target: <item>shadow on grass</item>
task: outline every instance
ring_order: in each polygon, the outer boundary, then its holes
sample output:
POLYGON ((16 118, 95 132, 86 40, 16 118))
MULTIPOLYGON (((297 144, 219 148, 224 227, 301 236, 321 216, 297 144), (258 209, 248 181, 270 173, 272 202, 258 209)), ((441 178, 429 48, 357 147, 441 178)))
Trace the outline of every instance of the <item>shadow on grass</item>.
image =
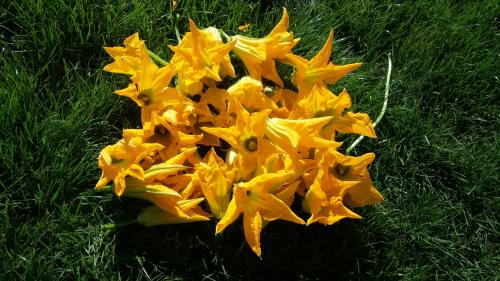
POLYGON ((359 261, 363 246, 361 240, 357 222, 346 220, 329 227, 317 224, 306 227, 282 221, 271 222, 263 231, 261 237, 263 254, 261 259, 254 254, 246 244, 240 219, 226 229, 222 235, 214 236, 216 221, 178 225, 171 225, 148 228, 136 225, 117 230, 116 251, 121 273, 131 279, 140 278, 162 279, 166 278, 188 280, 322 280, 355 279, 359 274, 359 261))

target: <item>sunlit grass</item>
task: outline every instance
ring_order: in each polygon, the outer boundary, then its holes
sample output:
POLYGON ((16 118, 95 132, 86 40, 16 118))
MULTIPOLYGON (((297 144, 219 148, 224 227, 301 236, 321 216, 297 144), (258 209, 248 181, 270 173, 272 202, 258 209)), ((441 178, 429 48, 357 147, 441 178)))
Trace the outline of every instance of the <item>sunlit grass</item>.
MULTIPOLYGON (((394 69, 388 110, 377 130, 378 140, 364 140, 355 152, 375 151, 377 159, 370 169, 376 185, 385 197, 384 203, 358 211, 366 218, 361 221, 344 221, 332 227, 316 226, 305 227, 279 222, 269 225, 262 234, 264 254, 261 260, 255 257, 243 242, 242 231, 235 225, 220 237, 214 237, 214 222, 148 228, 130 226, 115 230, 103 230, 98 226, 113 222, 122 222, 134 217, 141 208, 137 201, 117 199, 108 193, 92 191, 99 174, 96 161, 99 150, 119 139, 122 128, 137 127, 138 111, 132 101, 113 95, 113 90, 125 85, 127 81, 100 70, 110 60, 103 52, 102 46, 119 45, 126 36, 138 31, 151 50, 168 60, 171 54, 166 44, 177 44, 169 4, 161 1, 103 1, 22 0, 10 1, 0 8, 0 280, 86 279, 223 280, 228 279, 271 280, 377 280, 495 280, 500 262, 499 240, 500 180, 498 174, 500 147, 499 73, 500 29, 498 1, 481 1, 458 4, 430 1, 385 4, 363 1, 281 1, 289 10, 292 30, 302 39, 295 50, 307 56, 314 54, 323 44, 330 29, 335 28, 334 63, 364 62, 363 68, 339 82, 333 89, 347 88, 358 108, 375 118, 382 105, 386 70, 386 54, 393 53, 394 69)), ((280 6, 241 1, 181 1, 177 9, 181 34, 186 30, 189 16, 201 27, 215 25, 232 35, 243 22, 251 23, 249 36, 264 36, 281 16, 280 6)))

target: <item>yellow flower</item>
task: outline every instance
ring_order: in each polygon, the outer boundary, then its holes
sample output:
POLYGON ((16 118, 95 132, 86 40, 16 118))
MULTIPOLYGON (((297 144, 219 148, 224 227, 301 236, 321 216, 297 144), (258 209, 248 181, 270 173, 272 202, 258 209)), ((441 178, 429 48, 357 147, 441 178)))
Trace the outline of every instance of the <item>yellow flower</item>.
POLYGON ((159 68, 150 57, 144 41, 139 39, 139 34, 135 33, 124 40, 125 47, 105 47, 106 52, 112 56, 114 62, 109 64, 104 67, 104 71, 131 75, 132 82, 126 89, 114 91, 119 95, 127 96, 134 100, 140 107, 155 103, 162 99, 171 95, 172 88, 167 88, 176 72, 175 68, 171 65, 169 65, 159 68))
MULTIPOLYGON (((234 124, 234 120, 228 107, 228 93, 225 89, 221 89, 213 87, 209 87, 201 96, 201 100, 196 104, 196 111, 198 119, 197 127, 202 126, 207 126, 211 125, 215 127, 228 127, 234 124)), ((199 143, 205 145, 213 145, 217 146, 220 144, 217 137, 205 132, 204 137, 199 143)))
POLYGON ((306 210, 310 211, 311 215, 307 222, 308 225, 315 222, 319 222, 326 225, 330 225, 344 218, 360 219, 361 217, 344 206, 343 199, 347 191, 360 182, 356 181, 340 181, 331 173, 329 164, 324 155, 319 162, 320 167, 316 176, 313 184, 310 186, 303 203, 306 210))
POLYGON ((291 49, 298 43, 299 39, 294 39, 293 34, 287 31, 289 22, 288 14, 286 9, 284 9, 281 20, 269 34, 263 38, 258 39, 237 35, 232 37, 236 43, 233 50, 243 62, 251 77, 260 81, 262 77, 271 80, 283 88, 283 83, 276 70, 275 63, 275 59, 283 59, 287 54, 291 54, 291 49))
POLYGON ((250 23, 246 23, 244 24, 239 26, 238 29, 238 30, 242 32, 246 32, 249 28, 250 27, 250 23))
POLYGON ((286 54, 286 61, 295 67, 295 72, 292 78, 292 82, 299 88, 299 93, 303 95, 309 92, 314 85, 325 86, 325 82, 329 84, 334 84, 344 76, 350 72, 360 67, 362 63, 356 63, 345 65, 336 65, 330 62, 329 61, 332 49, 333 37, 333 31, 331 31, 327 40, 323 48, 316 56, 309 61, 299 56, 291 54, 286 54))
POLYGON ((270 87, 268 86, 264 88, 264 92, 273 102, 276 107, 270 115, 270 117, 274 117, 278 118, 289 119, 290 111, 294 105, 297 95, 294 91, 287 89, 276 87, 270 87))
POLYGON ((175 122, 183 122, 193 113, 193 102, 181 94, 174 88, 169 85, 177 71, 174 65, 170 64, 160 68, 151 59, 144 43, 136 33, 125 40, 125 47, 119 47, 105 48, 108 53, 116 60, 112 63, 104 67, 104 70, 112 72, 122 73, 131 75, 132 82, 127 88, 115 91, 116 94, 129 97, 137 103, 141 108, 141 118, 143 126, 147 129, 153 126, 153 119, 166 117, 173 115, 175 122))
POLYGON ((201 122, 205 122, 213 120, 209 118, 207 120, 201 118, 207 117, 214 117, 214 115, 219 115, 225 113, 227 110, 227 94, 228 96, 227 90, 214 87, 210 87, 204 92, 201 95, 200 101, 196 105, 196 111, 198 115, 200 115, 201 122))
POLYGON ((245 237, 247 242, 251 248, 257 255, 261 256, 260 237, 260 233, 263 226, 263 220, 270 221, 281 219, 304 225, 304 221, 291 211, 291 209, 281 200, 272 194, 285 185, 298 177, 298 174, 294 172, 286 172, 284 173, 268 173, 257 176, 247 182, 235 183, 233 190, 234 194, 226 213, 216 226, 216 234, 221 232, 238 218, 241 213, 243 213, 243 220, 245 237))
POLYGON ((148 201, 153 203, 159 208, 178 217, 187 217, 187 216, 177 202, 183 200, 181 195, 177 192, 170 188, 158 183, 151 181, 144 181, 129 177, 126 177, 126 189, 122 196, 133 198, 136 198, 148 201))
POLYGON ((253 173, 262 161, 268 156, 267 149, 268 145, 266 140, 264 140, 264 134, 266 126, 267 118, 271 110, 266 110, 259 112, 249 113, 240 105, 238 101, 234 100, 231 102, 234 106, 237 114, 235 125, 228 128, 210 127, 201 127, 202 130, 225 140, 235 149, 241 157, 239 160, 241 166, 238 172, 240 178, 246 178, 253 173))
POLYGON ((295 195, 297 189, 301 182, 299 181, 295 181, 285 185, 275 193, 275 196, 282 201, 288 206, 290 207, 292 205, 295 195))
MULTIPOLYGON (((335 223, 344 218, 361 219, 362 217, 352 211, 345 206, 344 205, 341 198, 338 196, 329 196, 323 191, 317 187, 317 185, 313 184, 310 189, 307 193, 303 203, 309 205, 311 212, 311 216, 307 222, 308 225, 317 222, 321 223, 325 225, 331 225, 335 223)), ((335 188, 341 189, 346 187, 347 183, 342 183, 342 185, 335 188)))
POLYGON ((289 119, 298 119, 320 117, 327 116, 332 117, 322 130, 322 134, 325 138, 332 139, 337 131, 343 133, 353 133, 365 135, 371 137, 376 137, 376 135, 370 117, 365 113, 361 113, 345 112, 346 109, 351 107, 351 98, 345 89, 337 96, 330 92, 328 88, 315 85, 310 92, 297 101, 290 112, 289 119))
POLYGON ((320 117, 318 118, 305 119, 297 120, 293 120, 277 118, 269 118, 267 122, 266 131, 266 136, 275 144, 287 152, 294 160, 298 159, 297 153, 314 148, 326 147, 335 148, 341 146, 341 143, 332 140, 324 139, 319 134, 321 130, 331 119, 331 117, 320 117))
POLYGON ((179 207, 186 216, 178 216, 175 214, 167 212, 160 208, 156 206, 150 206, 145 208, 139 215, 137 219, 138 223, 147 227, 159 225, 172 224, 187 223, 201 221, 208 221, 211 216, 204 211, 197 205, 205 199, 201 198, 196 198, 198 199, 183 200, 178 202, 179 207))
POLYGON ((368 153, 359 157, 346 156, 332 149, 328 149, 317 155, 320 160, 317 174, 305 197, 304 206, 312 212, 307 224, 318 222, 325 224, 332 224, 343 218, 362 218, 348 209, 345 205, 352 207, 360 207, 381 202, 383 199, 382 195, 373 187, 367 167, 373 161, 375 157, 373 153, 368 153))
POLYGON ((199 187, 203 195, 207 201, 209 207, 212 214, 219 219, 223 217, 229 203, 234 174, 228 168, 222 159, 218 157, 213 147, 204 158, 204 161, 199 163, 195 166, 195 172, 193 176, 193 184, 199 187))
POLYGON ((264 88, 261 81, 259 81, 247 76, 245 76, 233 85, 227 90, 228 94, 230 95, 240 102, 243 107, 249 112, 255 112, 270 109, 276 110, 277 106, 263 93, 264 88))
POLYGON ((143 172, 144 175, 142 179, 130 177, 125 177, 126 187, 123 196, 141 199, 154 203, 159 208, 175 217, 182 218, 189 218, 190 216, 185 213, 180 203, 186 200, 178 191, 168 187, 169 179, 173 179, 176 183, 180 181, 179 176, 179 172, 183 172, 190 167, 185 165, 190 157, 196 152, 196 148, 184 150, 184 151, 162 163, 156 164, 151 166, 143 172))
POLYGON ((359 183, 348 189, 343 199, 346 205, 353 207, 361 207, 378 203, 382 201, 383 197, 373 185, 367 166, 372 163, 375 158, 375 153, 367 153, 359 157, 347 156, 333 150, 327 152, 326 157, 330 169, 330 173, 338 179, 342 181, 358 181, 359 183))
POLYGON ((195 164, 192 157, 197 151, 196 147, 185 149, 179 153, 165 161, 161 163, 150 166, 144 173, 144 180, 164 180, 166 176, 170 176, 174 173, 188 167, 185 165, 195 164))
POLYGON ((210 27, 200 31, 196 26, 194 22, 190 19, 190 32, 187 32, 178 46, 169 46, 175 53, 170 62, 174 64, 179 73, 178 89, 183 93, 195 94, 201 92, 203 84, 202 79, 221 81, 224 76, 228 75, 234 77, 235 73, 229 57, 229 52, 233 49, 235 42, 230 42, 224 45, 217 29, 210 27))
MULTIPOLYGON (((131 82, 125 89, 117 90, 116 94, 131 98, 141 109, 142 128, 123 130, 123 140, 102 149, 98 159, 102 174, 95 188, 101 188, 113 181, 116 195, 145 200, 153 204, 142 211, 135 222, 148 226, 209 220, 212 215, 221 220, 216 225, 216 234, 220 233, 242 215, 245 239, 252 250, 261 257, 260 233, 270 221, 280 219, 302 224, 307 224, 290 209, 297 194, 301 196, 303 209, 311 214, 306 223, 333 224, 344 218, 361 219, 359 215, 348 209, 378 203, 384 199, 371 182, 368 166, 374 159, 373 152, 358 157, 348 156, 336 151, 342 143, 335 141, 335 133, 354 133, 376 138, 370 117, 366 113, 350 113, 351 98, 345 89, 336 96, 327 87, 359 67, 360 63, 337 65, 330 62, 333 39, 332 31, 319 53, 309 60, 293 54, 291 49, 300 41, 288 30, 289 22, 288 12, 284 8, 282 18, 269 34, 262 38, 252 38, 239 35, 231 37, 213 27, 200 29, 189 19, 189 30, 176 46, 169 46, 174 53, 169 63, 152 54, 136 33, 126 38, 123 46, 105 48, 114 61, 104 67, 106 71, 130 75, 131 82), (276 69, 276 61, 294 66, 292 80, 299 92, 283 88, 284 84, 276 69), (229 55, 232 50, 241 60, 248 74, 237 81, 225 77, 236 77, 229 55), (202 159, 196 148, 211 148, 202 159), (163 68, 156 65, 152 58, 163 63, 163 68), (222 42, 221 33, 227 38, 227 43, 222 42), (271 86, 263 80, 275 82, 271 86)), ((251 24, 243 24, 238 30, 246 32, 251 24)), ((178 1, 172 1, 171 8, 175 11, 178 1)))
POLYGON ((122 139, 116 144, 105 147, 101 152, 99 156, 99 166, 102 170, 102 174, 100 179, 96 185, 96 188, 102 188, 111 181, 113 181, 115 193, 119 196, 121 196, 125 189, 125 177, 128 175, 140 179, 144 179, 144 170, 138 163, 144 158, 163 148, 162 144, 152 143, 143 143, 142 137, 134 137, 129 139, 122 139))
POLYGON ((163 185, 167 186, 173 190, 174 190, 180 194, 181 194, 182 198, 184 199, 195 198, 199 196, 191 196, 194 194, 188 194, 188 196, 185 196, 184 191, 187 189, 189 185, 192 180, 192 174, 180 174, 171 176, 165 178, 160 181, 163 185))
POLYGON ((138 94, 137 88, 128 86, 130 87, 122 90, 116 91, 118 94, 136 98, 142 102, 141 109, 141 118, 142 124, 145 130, 152 130, 157 125, 163 123, 162 121, 168 122, 174 125, 181 123, 189 125, 190 119, 194 111, 193 101, 180 94, 175 88, 166 88, 160 91, 156 91, 152 89, 138 94))
POLYGON ((180 131, 174 126, 163 120, 159 120, 157 125, 151 128, 143 129, 130 129, 124 130, 124 137, 141 137, 147 142, 162 144, 163 148, 158 151, 158 155, 161 161, 166 161, 179 153, 183 149, 190 149, 195 147, 198 142, 202 139, 203 135, 197 135, 187 134, 180 131))
POLYGON ((125 47, 104 47, 105 51, 114 59, 114 62, 109 64, 104 67, 105 71, 130 75, 135 76, 146 76, 156 71, 158 67, 149 56, 144 41, 140 40, 138 32, 126 38, 124 42, 125 47))
POLYGON ((175 89, 168 87, 175 73, 175 69, 170 64, 154 71, 149 72, 139 72, 131 78, 133 82, 127 88, 115 91, 116 94, 129 97, 136 102, 139 107, 151 107, 151 105, 159 106, 163 107, 163 103, 170 101, 171 104, 175 97, 176 98, 182 99, 175 89))

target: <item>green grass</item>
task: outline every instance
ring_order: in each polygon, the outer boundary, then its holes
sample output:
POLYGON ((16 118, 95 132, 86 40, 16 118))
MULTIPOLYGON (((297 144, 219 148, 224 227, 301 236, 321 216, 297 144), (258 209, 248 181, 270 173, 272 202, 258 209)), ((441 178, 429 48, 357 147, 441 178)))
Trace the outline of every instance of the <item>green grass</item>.
POLYGON ((370 169, 375 183, 385 198, 384 203, 357 210, 365 219, 360 221, 343 221, 331 227, 315 225, 306 228, 284 222, 273 222, 263 231, 263 258, 257 258, 245 244, 240 224, 236 224, 220 237, 213 236, 215 222, 147 228, 133 225, 114 230, 100 229, 103 224, 124 222, 134 217, 142 206, 135 201, 118 199, 107 193, 94 192, 93 187, 99 176, 96 159, 101 148, 119 139, 122 129, 138 126, 138 110, 132 102, 113 94, 113 90, 125 85, 126 78, 102 72, 102 67, 110 61, 101 47, 119 45, 127 35, 139 31, 151 50, 167 60, 171 55, 166 44, 177 44, 168 1, 80 0, 21 0, 2 3, 0 12, 0 280, 52 280, 56 279, 101 280, 202 280, 500 280, 500 178, 500 110, 499 101, 500 5, 497 1, 280 1, 276 5, 242 1, 179 1, 180 32, 186 31, 189 16, 201 27, 215 25, 233 35, 244 21, 252 23, 249 35, 264 36, 281 16, 280 4, 289 8, 292 30, 302 39, 294 51, 309 57, 319 50, 332 26, 337 32, 333 59, 335 63, 365 62, 361 69, 340 81, 334 88, 346 87, 352 95, 355 109, 368 112, 374 119, 382 106, 388 52, 393 53, 394 67, 389 104, 385 117, 377 128, 378 140, 364 140, 356 149, 357 154, 373 150, 378 158, 370 169))

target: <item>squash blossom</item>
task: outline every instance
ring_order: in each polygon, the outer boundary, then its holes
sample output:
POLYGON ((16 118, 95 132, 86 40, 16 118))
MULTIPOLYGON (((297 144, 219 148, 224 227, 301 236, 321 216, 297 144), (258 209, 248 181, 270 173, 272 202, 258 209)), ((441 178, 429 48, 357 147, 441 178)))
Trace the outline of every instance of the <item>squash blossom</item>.
MULTIPOLYGON (((105 71, 128 75, 131 81, 126 88, 114 91, 117 95, 129 98, 141 109, 141 127, 123 130, 122 140, 103 148, 97 160, 103 173, 95 188, 102 188, 111 183, 116 195, 144 200, 150 203, 138 216, 135 222, 147 226, 216 220, 216 234, 221 234, 242 216, 244 235, 251 250, 261 256, 261 233, 267 224, 275 220, 282 220, 305 225, 316 223, 331 225, 343 219, 361 219, 354 209, 383 201, 383 197, 373 185, 368 168, 375 158, 373 152, 357 156, 344 155, 341 151, 343 143, 338 140, 338 134, 356 134, 376 138, 374 125, 367 113, 349 111, 352 101, 346 89, 338 93, 332 93, 328 86, 336 83, 344 76, 360 67, 360 63, 337 65, 330 61, 334 32, 330 33, 323 48, 311 59, 302 57, 291 50, 300 42, 289 29, 289 17, 285 8, 282 17, 273 29, 264 37, 256 38, 240 35, 229 36, 213 27, 198 28, 193 20, 189 20, 189 29, 176 46, 168 46, 174 53, 169 63, 148 51, 146 44, 136 33, 126 38, 123 46, 104 48, 114 61, 104 67, 105 71), (286 88, 283 78, 277 70, 277 64, 285 64, 294 68, 291 79, 294 89, 286 88), (293 206, 302 206, 308 217, 299 217, 293 206), (241 61, 242 68, 232 67, 235 60, 241 61), (162 61, 161 66, 154 61, 162 61)), ((248 24, 239 28, 243 33, 248 30, 248 24)))

